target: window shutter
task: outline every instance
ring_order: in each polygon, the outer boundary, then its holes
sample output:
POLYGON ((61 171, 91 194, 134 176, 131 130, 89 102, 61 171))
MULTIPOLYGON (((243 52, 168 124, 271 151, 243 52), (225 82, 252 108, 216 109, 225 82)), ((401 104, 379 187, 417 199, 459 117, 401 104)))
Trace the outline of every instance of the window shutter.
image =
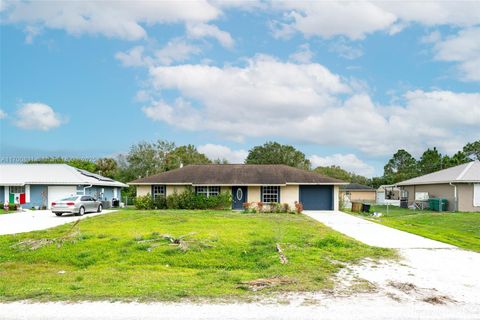
POLYGON ((480 207, 480 184, 474 184, 473 197, 473 205, 477 207, 480 207))

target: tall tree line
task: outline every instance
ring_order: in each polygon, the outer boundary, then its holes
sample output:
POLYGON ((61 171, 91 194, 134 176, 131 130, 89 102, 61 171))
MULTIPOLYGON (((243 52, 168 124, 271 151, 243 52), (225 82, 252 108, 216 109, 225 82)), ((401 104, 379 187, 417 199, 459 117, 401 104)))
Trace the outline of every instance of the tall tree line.
MULTIPOLYGON (((262 145, 253 147, 249 152, 245 160, 245 164, 283 164, 307 170, 312 170, 319 173, 353 183, 363 184, 377 187, 383 184, 392 184, 415 177, 468 162, 472 160, 480 160, 480 140, 467 144, 459 151, 452 156, 443 155, 435 148, 425 150, 417 161, 410 153, 403 149, 398 150, 385 165, 383 176, 379 177, 368 178, 345 170, 338 166, 323 166, 312 168, 311 163, 304 153, 289 145, 284 145, 277 142, 269 141, 262 145)), ((128 182, 143 177, 178 168, 182 165, 215 163, 220 164, 229 163, 224 159, 211 160, 204 154, 199 152, 195 146, 190 144, 176 147, 175 143, 163 140, 158 140, 153 142, 142 142, 132 145, 128 153, 120 155, 115 158, 102 158, 95 161, 80 159, 66 159, 58 157, 42 158, 29 161, 27 163, 65 163, 75 167, 97 173, 124 182, 128 182)))

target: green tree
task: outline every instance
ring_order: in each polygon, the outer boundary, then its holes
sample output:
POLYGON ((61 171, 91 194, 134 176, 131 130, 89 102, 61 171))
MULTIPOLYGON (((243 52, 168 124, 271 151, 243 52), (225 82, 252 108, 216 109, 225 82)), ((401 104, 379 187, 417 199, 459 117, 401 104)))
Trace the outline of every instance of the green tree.
POLYGON ((462 151, 459 151, 450 157, 447 155, 443 157, 443 168, 447 168, 457 166, 468 162, 472 160, 462 151))
POLYGON ((179 168, 182 163, 182 165, 203 164, 209 164, 213 162, 207 158, 205 154, 198 152, 195 146, 189 144, 189 145, 177 147, 170 152, 166 156, 164 168, 166 171, 174 169, 179 168))
POLYGON ((35 163, 56 164, 66 164, 76 168, 85 170, 94 173, 98 170, 97 169, 95 162, 89 160, 77 158, 72 158, 52 157, 46 157, 42 158, 39 158, 25 162, 31 164, 35 163))
POLYGON ((250 150, 248 155, 245 161, 246 164, 283 164, 298 168, 305 169, 309 170, 311 166, 310 162, 305 156, 305 154, 300 151, 289 145, 283 145, 276 142, 267 142, 261 146, 256 146, 250 150))
POLYGON ((146 142, 144 141, 132 146, 126 158, 126 169, 131 172, 128 175, 135 179, 159 173, 165 171, 166 156, 175 149, 175 144, 167 141, 159 140, 153 143, 146 142))
POLYGON ((217 164, 229 164, 229 162, 226 158, 222 158, 222 159, 219 158, 212 161, 214 162, 212 163, 217 164))
POLYGON ((480 162, 480 140, 477 140, 477 141, 470 143, 466 143, 468 144, 464 146, 463 151, 465 153, 466 157, 470 157, 474 159, 475 160, 479 160, 480 162))
POLYGON ((384 176, 388 181, 392 181, 394 183, 409 179, 418 176, 417 163, 416 159, 409 153, 406 150, 400 149, 393 156, 384 167, 384 176))
POLYGON ((118 167, 117 162, 112 158, 100 158, 102 159, 97 159, 96 163, 95 161, 97 172, 98 173, 103 176, 112 178, 116 175, 118 167))
POLYGON ((443 164, 443 160, 442 156, 435 147, 432 149, 427 149, 422 155, 418 163, 419 174, 423 175, 426 174, 434 172, 440 170, 444 168, 443 164))
POLYGON ((347 182, 368 185, 370 184, 370 180, 363 176, 355 174, 356 173, 349 172, 336 165, 330 166, 320 166, 314 169, 315 172, 334 178, 342 180, 347 182))

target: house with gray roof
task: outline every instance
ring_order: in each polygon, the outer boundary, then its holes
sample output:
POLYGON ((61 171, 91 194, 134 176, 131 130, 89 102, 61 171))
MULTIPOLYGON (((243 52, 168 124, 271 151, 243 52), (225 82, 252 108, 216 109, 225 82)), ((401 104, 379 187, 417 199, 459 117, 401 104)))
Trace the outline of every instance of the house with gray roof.
POLYGON ((69 166, 65 164, 0 164, 0 203, 14 203, 28 209, 33 208, 50 208, 52 202, 67 197, 75 195, 90 195, 102 201, 112 201, 112 199, 120 199, 120 189, 128 185, 103 176, 69 166))
POLYGON ((444 198, 448 200, 448 211, 480 212, 480 161, 473 161, 464 164, 425 175, 404 181, 397 184, 404 192, 403 193, 408 199, 409 206, 414 204, 417 201, 423 201, 428 194, 428 198, 444 198))
POLYGON ((348 202, 369 202, 374 203, 376 199, 376 189, 372 188, 372 187, 355 183, 349 183, 351 184, 340 186, 340 195, 341 199, 348 200, 348 202))
POLYGON ((177 169, 138 179, 128 183, 136 186, 138 196, 151 195, 152 197, 165 196, 175 193, 180 193, 189 187, 194 189, 197 194, 202 194, 208 197, 217 195, 221 192, 228 192, 232 194, 232 209, 242 209, 244 203, 260 202, 265 203, 286 203, 293 207, 296 202, 301 202, 306 210, 338 210, 339 187, 348 183, 313 172, 284 165, 225 164, 208 164, 206 165, 190 165, 177 169))

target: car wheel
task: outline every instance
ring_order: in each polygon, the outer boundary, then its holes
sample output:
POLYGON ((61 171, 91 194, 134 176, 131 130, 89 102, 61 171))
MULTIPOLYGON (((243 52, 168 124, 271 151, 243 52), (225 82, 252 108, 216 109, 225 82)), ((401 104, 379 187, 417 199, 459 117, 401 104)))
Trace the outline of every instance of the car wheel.
POLYGON ((80 216, 83 216, 85 213, 85 209, 83 206, 79 208, 79 212, 74 215, 80 216))
POLYGON ((100 204, 98 207, 97 212, 102 212, 103 206, 100 204))
POLYGON ((59 212, 61 213, 58 212, 56 213, 55 214, 55 215, 60 217, 60 215, 61 217, 63 213, 59 212))

